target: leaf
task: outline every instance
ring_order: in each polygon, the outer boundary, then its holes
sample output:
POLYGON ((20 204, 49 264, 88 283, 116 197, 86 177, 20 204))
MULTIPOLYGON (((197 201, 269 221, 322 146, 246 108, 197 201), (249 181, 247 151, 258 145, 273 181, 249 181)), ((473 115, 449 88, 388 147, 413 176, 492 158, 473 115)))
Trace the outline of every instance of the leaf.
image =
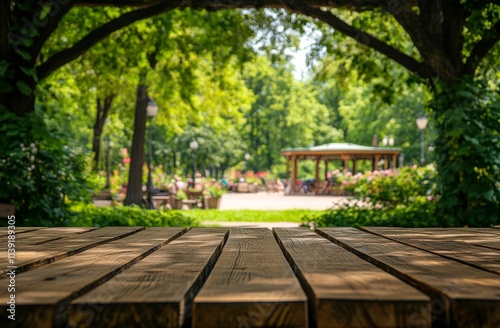
POLYGON ((11 83, 8 82, 4 80, 0 80, 0 93, 7 93, 11 91, 12 91, 13 87, 12 87, 11 83))
POLYGON ((23 94, 28 96, 31 95, 33 90, 29 87, 27 83, 23 81, 18 81, 16 84, 18 88, 23 94))

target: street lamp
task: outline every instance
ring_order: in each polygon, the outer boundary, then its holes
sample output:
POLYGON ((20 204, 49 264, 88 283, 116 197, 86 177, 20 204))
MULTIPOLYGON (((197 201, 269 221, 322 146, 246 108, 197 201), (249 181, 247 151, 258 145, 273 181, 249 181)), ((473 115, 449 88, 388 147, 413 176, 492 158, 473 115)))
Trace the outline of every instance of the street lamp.
POLYGON ((422 166, 423 166, 425 162, 424 145, 424 131, 426 128, 428 121, 427 117, 422 113, 421 113, 419 117, 419 118, 416 119, 416 123, 418 128, 421 132, 421 153, 420 162, 422 166))
POLYGON ((150 97, 148 103, 146 110, 147 110, 147 117, 149 121, 148 130, 148 161, 147 165, 148 167, 147 190, 147 205, 146 203, 148 209, 152 209, 154 208, 152 200, 152 194, 153 190, 152 181, 152 131, 151 133, 152 119, 157 115, 158 107, 157 105, 150 97))
POLYGON ((395 139, 391 136, 392 137, 387 136, 383 136, 385 137, 382 140, 382 145, 384 146, 388 146, 392 147, 394 144, 395 139))
POLYGON ((193 183, 194 183, 196 172, 196 151, 199 147, 198 141, 194 140, 189 143, 189 146, 192 150, 193 168, 193 183))

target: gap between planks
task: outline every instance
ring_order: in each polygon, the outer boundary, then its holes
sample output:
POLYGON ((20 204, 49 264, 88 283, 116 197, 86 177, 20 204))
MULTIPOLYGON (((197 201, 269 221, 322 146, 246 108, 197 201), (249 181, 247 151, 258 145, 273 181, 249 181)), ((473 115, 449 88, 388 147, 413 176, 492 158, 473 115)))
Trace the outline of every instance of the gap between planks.
POLYGON ((400 243, 353 228, 320 228, 318 233, 358 255, 360 257, 375 264, 386 271, 411 284, 431 297, 433 305, 433 317, 438 325, 450 327, 497 327, 500 323, 500 280, 497 275, 468 266, 400 243))
MULTIPOLYGON (((66 238, 54 240, 43 244, 43 246, 37 245, 27 245, 17 250, 15 260, 16 274, 22 273, 73 255, 77 254, 94 247, 122 238, 126 237, 144 229, 144 227, 121 227, 117 229, 116 227, 106 227, 99 229, 91 230, 91 231, 66 238)), ((0 258, 0 267, 7 268, 9 258, 0 258)), ((0 274, 0 279, 6 278, 6 273, 10 270, 4 269, 0 274)))
POLYGON ((306 292, 309 300, 310 327, 414 327, 417 323, 422 327, 431 327, 431 305, 429 297, 425 295, 418 290, 329 240, 306 228, 275 228, 273 232, 277 241, 306 292))
POLYGON ((307 298, 275 239, 271 231, 266 228, 232 228, 227 242, 215 266, 207 280, 194 300, 193 309, 193 327, 199 328, 240 327, 305 327, 308 323, 307 298))
POLYGON ((228 237, 229 232, 228 228, 194 228, 147 257, 126 271, 121 273, 95 289, 72 302, 70 312, 70 326, 75 327, 175 327, 190 326, 192 300, 206 280, 220 255, 228 237))
MULTIPOLYGON (((187 230, 182 228, 156 228, 152 227, 138 232, 130 236, 101 245, 34 270, 26 272, 16 277, 16 284, 24 287, 16 292, 16 321, 14 325, 28 327, 62 327, 67 326, 70 302, 109 280, 119 273, 129 268, 149 255, 183 234, 187 230)), ((0 291, 0 307, 1 311, 6 312, 7 289, 0 291)), ((8 327, 13 326, 12 320, 8 320, 6 316, 1 316, 0 321, 2 327, 8 327)), ((119 226, 114 229, 121 229, 119 226)))
MULTIPOLYGON (((477 246, 471 242, 470 244, 440 238, 440 234, 434 234, 431 232, 424 233, 414 229, 396 228, 362 227, 361 230, 387 239, 437 255, 450 260, 453 260, 466 265, 495 274, 500 275, 500 251, 483 247, 477 246)), ((451 232, 450 233, 456 232, 454 228, 451 232)), ((474 236, 468 237, 473 240, 474 236)))

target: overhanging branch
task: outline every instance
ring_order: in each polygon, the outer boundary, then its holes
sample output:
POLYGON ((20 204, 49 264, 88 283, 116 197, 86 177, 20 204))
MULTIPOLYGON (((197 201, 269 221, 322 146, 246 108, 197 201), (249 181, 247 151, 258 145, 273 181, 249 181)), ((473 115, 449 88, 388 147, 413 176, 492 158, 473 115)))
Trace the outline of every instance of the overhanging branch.
POLYGON ((467 60, 465 66, 465 74, 470 75, 474 75, 474 73, 480 63, 490 50, 500 39, 500 21, 498 21, 493 27, 488 36, 480 40, 475 46, 471 52, 470 56, 467 60))
POLYGON ((362 31, 346 23, 334 15, 330 12, 323 11, 319 9, 307 7, 300 4, 289 4, 289 8, 294 12, 306 15, 320 20, 329 25, 343 34, 355 39, 356 41, 369 47, 393 60, 412 72, 425 79, 429 78, 433 75, 425 64, 420 62, 383 42, 372 35, 362 31))
POLYGON ((157 15, 177 7, 183 1, 179 0, 167 1, 126 13, 92 31, 71 47, 56 53, 43 63, 37 68, 37 75, 40 81, 45 78, 58 68, 70 62, 85 53, 88 49, 114 32, 131 24, 137 21, 157 15))

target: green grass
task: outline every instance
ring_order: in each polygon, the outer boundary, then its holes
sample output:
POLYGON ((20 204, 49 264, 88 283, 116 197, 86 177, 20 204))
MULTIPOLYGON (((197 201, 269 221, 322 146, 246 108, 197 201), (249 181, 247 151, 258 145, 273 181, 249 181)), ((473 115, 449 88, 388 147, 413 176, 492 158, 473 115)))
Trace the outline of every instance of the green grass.
POLYGON ((191 210, 189 211, 178 211, 186 216, 192 218, 199 220, 200 222, 207 221, 215 221, 213 222, 221 221, 228 222, 226 221, 257 222, 293 222, 302 223, 302 219, 306 214, 310 217, 317 216, 325 213, 325 211, 319 210, 242 210, 191 210))

